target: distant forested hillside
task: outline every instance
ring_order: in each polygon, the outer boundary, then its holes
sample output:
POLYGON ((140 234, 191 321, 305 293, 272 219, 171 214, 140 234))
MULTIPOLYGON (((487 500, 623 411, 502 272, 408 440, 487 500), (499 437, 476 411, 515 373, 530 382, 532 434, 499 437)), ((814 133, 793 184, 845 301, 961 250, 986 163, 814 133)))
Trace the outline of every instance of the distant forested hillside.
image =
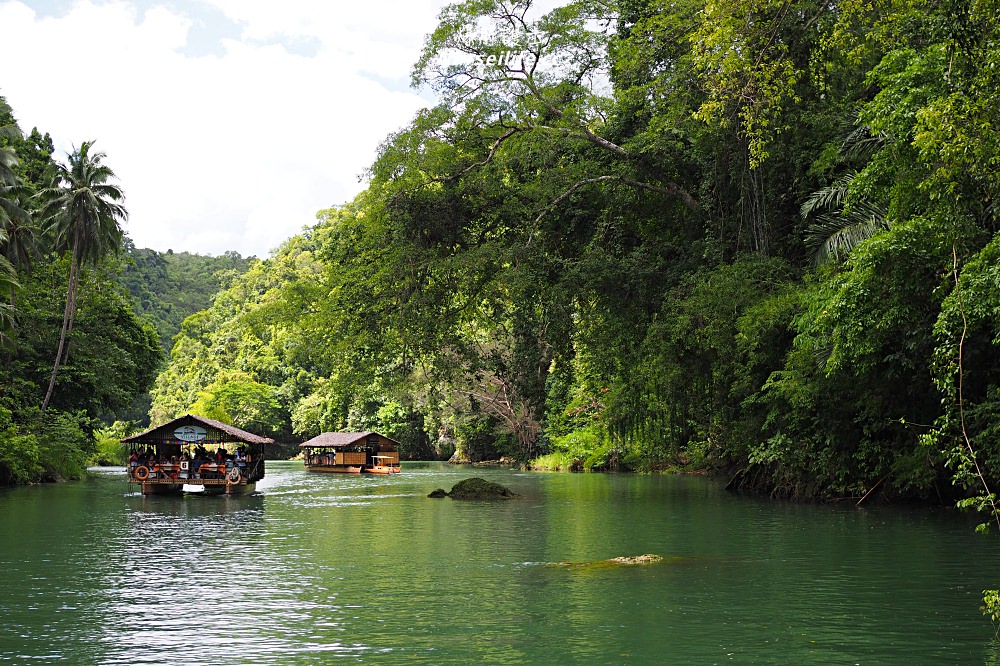
POLYGON ((182 321, 188 316, 211 306, 213 298, 236 278, 245 273, 255 257, 244 258, 237 252, 231 251, 217 257, 170 250, 163 252, 147 249, 138 249, 129 241, 126 246, 127 254, 121 281, 132 297, 138 314, 155 326, 165 352, 169 353, 173 338, 180 330, 182 321))

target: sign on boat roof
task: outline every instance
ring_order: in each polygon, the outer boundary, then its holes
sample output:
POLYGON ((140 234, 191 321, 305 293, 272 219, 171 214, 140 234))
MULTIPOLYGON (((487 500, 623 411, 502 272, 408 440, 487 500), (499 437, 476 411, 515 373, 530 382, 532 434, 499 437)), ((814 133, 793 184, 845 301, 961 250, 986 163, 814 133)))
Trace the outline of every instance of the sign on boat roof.
POLYGON ((218 444, 238 443, 259 444, 274 444, 274 439, 260 436, 213 419, 188 414, 141 433, 122 439, 123 443, 156 444, 178 440, 191 443, 218 444))

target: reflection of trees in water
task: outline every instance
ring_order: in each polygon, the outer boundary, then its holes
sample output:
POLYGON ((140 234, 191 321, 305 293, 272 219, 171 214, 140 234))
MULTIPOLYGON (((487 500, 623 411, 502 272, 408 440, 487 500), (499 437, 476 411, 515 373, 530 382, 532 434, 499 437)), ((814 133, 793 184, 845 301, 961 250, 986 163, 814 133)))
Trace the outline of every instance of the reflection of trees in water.
POLYGON ((986 645, 984 652, 985 659, 984 662, 985 666, 1000 666, 1000 633, 998 633, 991 642, 986 645))

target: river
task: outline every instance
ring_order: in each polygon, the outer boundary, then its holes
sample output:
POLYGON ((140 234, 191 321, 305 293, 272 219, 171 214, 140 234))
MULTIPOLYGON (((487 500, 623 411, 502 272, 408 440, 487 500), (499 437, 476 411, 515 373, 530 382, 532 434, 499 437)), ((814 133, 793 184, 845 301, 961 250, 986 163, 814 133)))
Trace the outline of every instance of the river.
POLYGON ((978 612, 982 588, 1000 586, 1000 540, 973 533, 971 518, 948 509, 798 505, 730 495, 714 480, 696 477, 542 473, 456 467, 438 463, 404 463, 404 474, 392 477, 306 474, 300 462, 271 462, 255 496, 144 497, 129 490, 119 470, 100 470, 88 481, 0 490, 0 664, 324 664, 339 660, 379 664, 1000 664, 993 626, 978 612), (473 475, 506 484, 522 497, 509 501, 463 502, 425 497, 473 475), (610 557, 658 553, 666 560, 649 566, 608 567, 591 564, 610 557))

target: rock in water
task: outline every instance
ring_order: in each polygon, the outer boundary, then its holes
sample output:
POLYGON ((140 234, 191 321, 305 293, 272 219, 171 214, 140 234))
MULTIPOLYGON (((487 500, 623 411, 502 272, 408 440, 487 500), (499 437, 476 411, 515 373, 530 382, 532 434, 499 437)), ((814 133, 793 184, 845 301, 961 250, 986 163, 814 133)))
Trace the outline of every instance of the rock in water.
POLYGON ((622 556, 604 560, 575 562, 569 561, 564 561, 549 564, 548 566, 567 568, 578 570, 597 571, 618 568, 625 566, 631 566, 648 565, 666 562, 680 563, 689 559, 684 557, 675 557, 667 558, 654 554, 645 554, 636 556, 622 556))
POLYGON ((454 485, 449 495, 452 499, 504 499, 516 497, 516 494, 509 489, 499 484, 494 483, 478 477, 474 477, 461 481, 454 485))
POLYGON ((608 561, 620 564, 628 565, 652 564, 662 561, 664 557, 653 554, 643 554, 645 555, 633 556, 624 556, 613 558, 608 561))

